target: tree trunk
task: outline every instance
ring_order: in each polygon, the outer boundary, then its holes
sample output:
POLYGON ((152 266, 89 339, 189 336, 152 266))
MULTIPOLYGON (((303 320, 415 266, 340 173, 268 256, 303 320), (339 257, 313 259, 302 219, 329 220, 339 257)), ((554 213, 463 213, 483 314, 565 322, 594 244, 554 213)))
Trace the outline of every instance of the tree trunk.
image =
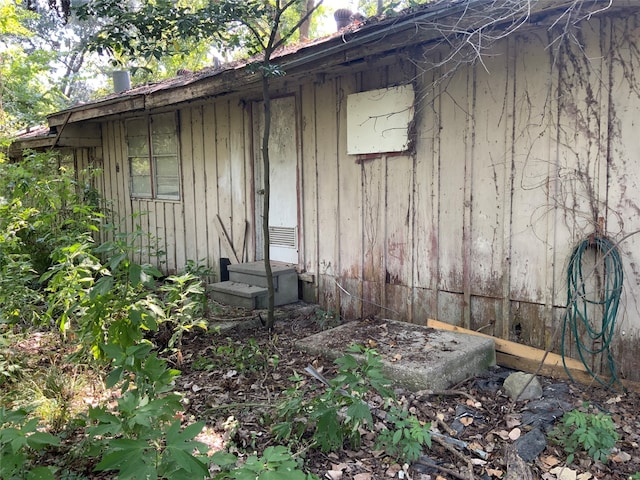
MULTIPOLYGON (((303 42, 307 41, 309 38, 310 26, 311 22, 311 18, 309 15, 304 22, 300 25, 299 30, 300 41, 303 42)), ((315 9, 315 0, 307 0, 305 5, 305 9, 300 16, 304 17, 306 16, 315 9)))
MULTIPOLYGON (((266 328, 271 331, 274 325, 274 299, 275 295, 273 277, 270 258, 269 218, 270 196, 270 171, 269 142, 271 118, 271 103, 269 88, 269 80, 266 68, 262 75, 263 102, 264 110, 264 128, 262 142, 263 174, 264 182, 263 188, 264 192, 263 201, 263 226, 264 248, 264 262, 267 281, 268 295, 268 311, 266 324, 266 328)), ((269 58, 269 52, 265 52, 265 67, 268 66, 269 58)))

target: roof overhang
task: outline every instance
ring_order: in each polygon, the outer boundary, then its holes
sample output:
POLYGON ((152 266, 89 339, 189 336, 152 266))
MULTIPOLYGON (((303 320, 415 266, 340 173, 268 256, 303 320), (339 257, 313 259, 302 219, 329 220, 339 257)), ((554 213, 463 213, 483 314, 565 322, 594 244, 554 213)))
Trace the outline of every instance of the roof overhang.
MULTIPOLYGON (((489 7, 498 13, 514 8, 513 0, 443 0, 429 4, 410 13, 368 24, 354 30, 343 32, 330 38, 299 47, 288 53, 279 53, 272 61, 288 73, 286 78, 322 72, 333 66, 352 63, 371 55, 378 55, 414 44, 422 44, 442 40, 444 32, 435 25, 453 23, 458 31, 473 30, 475 17, 469 13, 486 15, 489 7)), ((247 91, 260 85, 261 78, 246 62, 221 69, 206 70, 185 78, 178 77, 153 85, 140 87, 52 114, 48 118, 49 125, 53 127, 105 118, 114 115, 160 108, 209 97, 247 91)), ((575 4, 575 0, 531 0, 526 2, 528 21, 533 22, 542 17, 559 14, 575 4)), ((637 0, 618 0, 614 3, 604 0, 593 0, 593 11, 597 13, 615 7, 640 6, 637 0)), ((513 21, 505 17, 503 26, 496 24, 492 28, 505 28, 513 21)))

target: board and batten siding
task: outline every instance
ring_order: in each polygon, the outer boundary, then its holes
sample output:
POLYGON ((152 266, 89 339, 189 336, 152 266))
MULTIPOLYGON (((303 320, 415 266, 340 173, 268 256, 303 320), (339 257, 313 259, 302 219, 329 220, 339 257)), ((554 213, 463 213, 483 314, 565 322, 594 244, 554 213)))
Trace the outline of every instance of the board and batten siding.
POLYGON ((125 123, 124 119, 110 121, 103 126, 104 196, 111 201, 112 220, 121 231, 134 232, 138 229, 145 234, 132 236, 137 248, 137 261, 156 263, 166 274, 183 271, 189 260, 217 271, 219 258, 232 256, 220 240, 218 217, 231 239, 239 257, 244 246, 244 260, 251 258, 253 245, 247 225, 252 214, 249 185, 250 179, 250 145, 249 117, 238 100, 227 99, 213 103, 182 108, 178 111, 181 187, 181 200, 175 201, 135 198, 130 196, 125 123), (160 256, 154 256, 154 252, 162 252, 160 256))
MULTIPOLYGON (((545 29, 527 31, 497 45, 481 64, 458 68, 455 74, 443 79, 439 72, 406 62, 399 54, 393 64, 369 64, 366 72, 329 77, 315 85, 313 98, 304 97, 309 88, 302 88, 303 153, 303 180, 305 249, 318 256, 305 255, 304 269, 318 275, 319 303, 349 319, 374 314, 419 323, 430 317, 543 348, 559 349, 559 330, 567 301, 567 267, 574 246, 599 230, 620 244, 626 277, 613 345, 621 375, 638 379, 640 311, 637 304, 640 282, 638 236, 632 233, 640 229, 640 176, 637 164, 640 148, 636 122, 640 115, 640 95, 632 72, 639 59, 635 46, 640 36, 636 17, 622 19, 603 18, 583 25, 578 36, 580 44, 568 42, 560 49, 548 48, 555 34, 545 29), (345 104, 348 94, 413 82, 417 94, 415 151, 408 155, 346 156, 345 104)), ((573 343, 567 342, 567 353, 575 354, 573 343)))
MULTIPOLYGON (((566 268, 575 245, 599 229, 619 244, 626 275, 614 344, 621 375, 640 379, 639 333, 640 329, 640 238, 632 233, 640 230, 640 137, 637 125, 640 114, 640 93, 634 73, 639 63, 640 22, 632 14, 626 18, 595 18, 581 25, 576 42, 566 41, 561 48, 548 48, 556 37, 548 28, 529 29, 498 43, 480 64, 459 66, 451 75, 447 65, 435 70, 420 58, 435 50, 414 48, 364 62, 350 70, 282 80, 273 96, 295 95, 297 108, 298 162, 299 219, 301 260, 298 269, 314 281, 305 287, 325 310, 337 311, 345 320, 375 315, 423 324, 430 317, 539 347, 558 349, 558 330, 567 300, 566 268), (416 95, 413 149, 406 154, 347 155, 347 97, 353 93, 413 83, 416 95)), ((104 194, 132 230, 136 221, 158 238, 159 248, 167 253, 161 265, 167 273, 182 270, 188 260, 200 261, 217 270, 219 258, 228 256, 216 225, 218 215, 243 261, 255 260, 253 159, 251 102, 261 99, 253 93, 249 98, 221 97, 179 109, 182 188, 180 202, 133 200, 129 197, 124 120, 103 123, 104 194)))

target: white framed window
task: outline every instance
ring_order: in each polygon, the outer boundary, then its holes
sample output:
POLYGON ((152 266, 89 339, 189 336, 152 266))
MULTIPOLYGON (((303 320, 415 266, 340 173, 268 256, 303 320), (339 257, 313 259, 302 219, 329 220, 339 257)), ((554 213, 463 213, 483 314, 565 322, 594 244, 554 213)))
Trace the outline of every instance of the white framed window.
POLYGON ((167 113, 135 118, 127 120, 126 124, 130 183, 130 193, 132 197, 161 199, 168 200, 180 200, 180 192, 179 145, 177 131, 177 121, 175 113, 167 113))

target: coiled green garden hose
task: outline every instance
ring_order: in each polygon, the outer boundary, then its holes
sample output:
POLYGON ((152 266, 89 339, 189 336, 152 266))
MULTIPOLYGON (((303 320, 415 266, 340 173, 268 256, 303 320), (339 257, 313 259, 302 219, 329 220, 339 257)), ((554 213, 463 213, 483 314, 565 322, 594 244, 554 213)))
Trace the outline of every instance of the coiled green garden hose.
POLYGON ((623 283, 623 266, 616 244, 604 236, 593 235, 579 243, 572 252, 567 272, 567 310, 564 316, 561 349, 565 370, 571 379, 565 360, 565 344, 567 332, 571 332, 577 352, 588 373, 601 384, 608 387, 619 380, 617 375, 615 363, 610 348, 615 330, 615 324, 619 306, 623 283), (605 382, 589 365, 590 356, 604 354, 610 374, 605 382), (596 285, 592 277, 590 284, 586 281, 593 275, 597 275, 601 283, 600 287, 588 292, 587 285, 596 285), (588 268, 585 268, 585 254, 591 250, 596 256, 595 262, 591 261, 588 268), (589 318, 599 305, 602 313, 602 319, 589 318))

